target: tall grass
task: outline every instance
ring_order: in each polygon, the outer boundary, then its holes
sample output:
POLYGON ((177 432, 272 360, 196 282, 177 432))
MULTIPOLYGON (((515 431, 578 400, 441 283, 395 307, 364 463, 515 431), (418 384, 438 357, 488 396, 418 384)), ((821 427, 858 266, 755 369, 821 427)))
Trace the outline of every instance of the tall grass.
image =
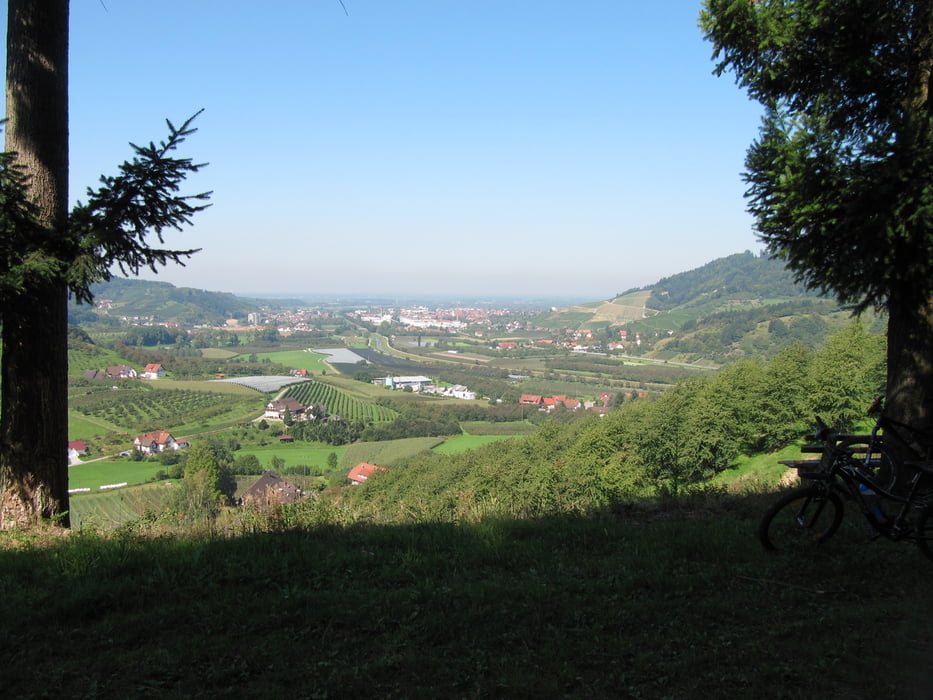
POLYGON ((848 528, 812 555, 795 558, 767 555, 753 538, 754 524, 771 495, 707 492, 623 505, 594 514, 524 520, 488 518, 471 523, 367 524, 367 514, 339 501, 314 500, 266 514, 252 512, 196 531, 181 531, 150 519, 106 535, 90 531, 57 538, 32 533, 0 532, 0 660, 5 697, 76 696, 486 698, 925 697, 932 675, 929 581, 933 567, 911 547, 867 541, 861 528, 848 528))

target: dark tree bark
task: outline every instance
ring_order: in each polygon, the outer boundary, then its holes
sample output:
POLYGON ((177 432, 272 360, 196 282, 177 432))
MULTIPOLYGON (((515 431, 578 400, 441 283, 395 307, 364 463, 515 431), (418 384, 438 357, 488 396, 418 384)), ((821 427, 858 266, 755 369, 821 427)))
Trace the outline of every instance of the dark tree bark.
POLYGON ((922 304, 910 295, 903 300, 893 295, 889 304, 886 405, 885 418, 893 423, 885 430, 885 441, 901 460, 933 458, 933 358, 928 351, 933 345, 933 301, 922 304))
MULTIPOLYGON (((64 277, 53 275, 28 281, 21 293, 9 299, 2 310, 2 347, 0 397, 0 529, 31 525, 42 519, 53 519, 56 524, 68 527, 67 418, 67 287, 64 277)), ((40 210, 40 222, 47 231, 46 249, 55 249, 56 237, 62 236, 67 218, 68 140, 68 0, 8 0, 6 99, 6 151, 13 151, 30 178, 30 193, 40 210)))

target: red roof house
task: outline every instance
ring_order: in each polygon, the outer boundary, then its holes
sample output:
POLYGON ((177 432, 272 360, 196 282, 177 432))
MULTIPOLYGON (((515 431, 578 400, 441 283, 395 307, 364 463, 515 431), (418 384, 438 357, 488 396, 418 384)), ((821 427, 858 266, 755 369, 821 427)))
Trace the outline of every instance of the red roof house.
POLYGON ((348 478, 355 486, 363 483, 369 478, 379 471, 386 471, 386 468, 376 465, 368 463, 359 463, 348 473, 348 478))

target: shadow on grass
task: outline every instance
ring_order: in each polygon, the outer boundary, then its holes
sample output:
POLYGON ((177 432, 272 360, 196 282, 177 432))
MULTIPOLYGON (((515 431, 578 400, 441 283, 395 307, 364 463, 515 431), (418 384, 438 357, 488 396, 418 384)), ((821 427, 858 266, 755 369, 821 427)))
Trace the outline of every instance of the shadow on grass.
POLYGON ((2 533, 0 553, 0 659, 5 697, 120 696, 489 698, 618 697, 923 697, 928 670, 931 565, 912 547, 869 541, 858 527, 849 528, 814 553, 794 558, 767 555, 754 539, 756 520, 773 495, 673 498, 649 506, 625 504, 593 516, 410 525, 302 524, 299 513, 266 524, 278 531, 228 536, 169 533, 130 527, 111 533, 77 532, 53 541, 26 533, 2 533))

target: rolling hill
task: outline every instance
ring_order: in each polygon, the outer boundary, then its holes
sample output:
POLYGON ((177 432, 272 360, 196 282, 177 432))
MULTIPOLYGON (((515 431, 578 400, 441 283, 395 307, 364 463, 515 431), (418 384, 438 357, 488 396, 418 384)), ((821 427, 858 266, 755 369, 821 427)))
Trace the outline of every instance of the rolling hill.
MULTIPOLYGON (((662 279, 650 287, 626 291, 612 299, 567 307, 535 318, 535 323, 544 327, 603 332, 605 339, 618 339, 622 331, 630 341, 638 335, 640 346, 628 345, 626 351, 660 359, 691 361, 706 359, 720 362, 745 356, 769 356, 790 344, 799 343, 816 347, 832 332, 850 322, 851 314, 832 299, 809 290, 795 281, 782 262, 747 252, 715 260, 699 268, 662 279)), ((882 332, 884 320, 867 313, 864 317, 872 332, 882 332)))
MULTIPOLYGON (((173 320, 183 323, 220 323, 229 318, 245 319, 248 314, 264 308, 292 308, 304 305, 303 301, 285 299, 265 300, 251 299, 237 296, 231 293, 210 291, 186 287, 176 287, 170 283, 133 279, 115 278, 107 282, 95 284, 91 288, 100 314, 118 317, 131 317, 150 318, 155 321, 173 320)), ((70 315, 79 319, 91 312, 89 308, 71 304, 70 315)))

